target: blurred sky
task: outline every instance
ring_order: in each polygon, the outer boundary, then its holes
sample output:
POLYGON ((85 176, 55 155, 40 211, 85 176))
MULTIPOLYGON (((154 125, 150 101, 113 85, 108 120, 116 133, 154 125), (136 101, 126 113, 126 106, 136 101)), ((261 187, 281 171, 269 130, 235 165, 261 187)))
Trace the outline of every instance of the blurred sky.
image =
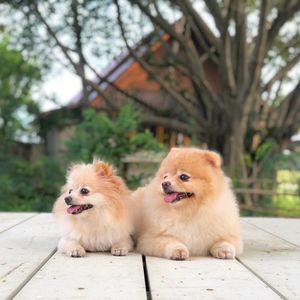
MULTIPOLYGON (((42 95, 47 95, 55 97, 57 102, 62 105, 66 105, 70 100, 73 96, 80 92, 81 86, 80 78, 70 71, 63 68, 60 73, 52 77, 45 81, 45 82, 42 86, 42 95)), ((58 105, 53 102, 49 100, 44 100, 40 99, 39 102, 42 111, 47 111, 52 109, 57 108, 58 105)))

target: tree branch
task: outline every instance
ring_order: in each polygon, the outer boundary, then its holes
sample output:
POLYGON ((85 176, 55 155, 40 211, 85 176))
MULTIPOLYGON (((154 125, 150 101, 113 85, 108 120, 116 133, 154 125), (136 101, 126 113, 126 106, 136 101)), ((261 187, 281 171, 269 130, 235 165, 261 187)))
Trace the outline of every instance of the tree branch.
POLYGON ((239 92, 238 99, 239 103, 243 103, 242 113, 243 119, 241 126, 242 130, 245 130, 248 119, 248 115, 250 111, 253 101, 255 101, 255 92, 258 86, 259 82, 264 59, 265 55, 267 36, 268 31, 267 28, 268 24, 267 17, 271 7, 270 0, 262 0, 261 4, 260 13, 259 25, 258 29, 258 33, 255 40, 255 47, 252 54, 249 69, 249 74, 247 79, 242 87, 239 92))
POLYGON ((206 5, 208 8, 214 19, 216 26, 218 29, 221 35, 222 35, 224 28, 224 22, 225 24, 223 17, 221 13, 221 10, 217 1, 213 0, 204 0, 206 5))
POLYGON ((183 48, 186 48, 186 43, 187 41, 179 34, 176 31, 165 19, 158 16, 153 16, 150 11, 149 8, 141 4, 141 1, 137 0, 131 0, 132 3, 138 6, 139 9, 150 19, 153 24, 156 24, 162 28, 165 32, 169 33, 169 34, 173 39, 178 41, 183 48))
POLYGON ((207 25, 198 13, 194 8, 189 0, 179 0, 175 2, 181 7, 184 7, 194 21, 200 33, 202 33, 209 42, 209 44, 216 48, 218 53, 220 52, 221 44, 220 46, 220 41, 214 34, 207 25))
POLYGON ((33 9, 35 13, 35 14, 42 23, 45 26, 48 33, 54 40, 57 45, 61 50, 69 62, 73 67, 76 73, 81 77, 84 82, 84 84, 89 84, 103 99, 107 105, 109 107, 114 110, 117 108, 113 105, 113 104, 103 92, 100 88, 100 87, 90 80, 87 79, 78 64, 73 60, 64 44, 59 40, 56 34, 52 29, 40 12, 39 10, 36 2, 33 2, 33 9))
POLYGON ((294 130, 297 130, 299 125, 300 119, 300 80, 294 89, 295 90, 292 90, 282 102, 278 109, 279 114, 277 120, 277 127, 283 127, 281 128, 288 127, 292 127, 296 129, 294 130))
MULTIPOLYGON (((194 82, 198 85, 199 89, 201 89, 203 96, 203 98, 206 102, 208 106, 210 102, 214 103, 217 108, 221 109, 225 108, 224 104, 220 99, 215 92, 211 87, 209 82, 207 81, 203 67, 203 63, 199 59, 199 55, 194 43, 191 39, 186 39, 181 35, 164 19, 162 19, 158 16, 153 16, 150 11, 148 7, 141 5, 140 1, 133 1, 133 3, 136 3, 143 13, 150 18, 150 19, 154 24, 159 26, 169 34, 171 38, 179 42, 179 43, 182 48, 182 53, 186 58, 185 62, 189 69, 193 77, 194 82)), ((188 0, 184 0, 186 1, 190 4, 188 0)), ((180 5, 181 1, 177 3, 180 5)))
POLYGON ((202 31, 200 30, 195 21, 190 14, 187 8, 182 1, 178 0, 177 2, 176 0, 177 5, 182 9, 184 16, 185 14, 186 23, 190 25, 191 29, 191 38, 192 40, 194 35, 195 40, 205 53, 207 53, 213 62, 217 65, 219 64, 219 58, 216 52, 217 49, 212 45, 210 43, 208 39, 202 31))
POLYGON ((113 82, 107 79, 107 77, 101 76, 86 60, 85 63, 90 70, 96 75, 99 80, 100 81, 96 84, 100 85, 103 82, 107 83, 109 85, 118 92, 123 95, 133 100, 138 104, 145 108, 154 113, 159 113, 159 111, 154 107, 149 104, 148 104, 138 97, 122 89, 117 85, 113 82))
MULTIPOLYGON (((257 92, 256 90, 258 86, 259 81, 264 58, 265 54, 265 50, 267 35, 267 16, 270 10, 270 0, 262 0, 261 3, 259 24, 255 47, 252 54, 249 70, 249 74, 247 79, 243 85, 238 89, 237 101, 239 110, 238 113, 239 117, 239 135, 243 137, 244 140, 247 132, 249 116, 251 109, 255 102, 257 92)), ((241 165, 245 164, 243 160, 241 160, 241 165)), ((245 146, 242 144, 243 148, 245 146)))
POLYGON ((81 32, 82 34, 82 28, 79 22, 78 8, 78 4, 77 0, 72 0, 71 4, 71 8, 73 16, 73 24, 70 26, 72 27, 75 34, 76 39, 75 37, 76 53, 78 54, 79 60, 77 64, 77 65, 79 69, 80 67, 82 76, 79 77, 81 77, 82 87, 82 92, 83 96, 81 100, 83 106, 89 106, 88 91, 88 87, 84 78, 86 78, 85 71, 85 59, 83 53, 81 32))
MULTIPOLYGON (((106 77, 100 75, 88 62, 84 56, 82 49, 81 37, 81 33, 82 29, 79 23, 78 17, 78 13, 77 0, 72 0, 71 7, 73 12, 74 18, 73 27, 75 32, 76 40, 76 46, 77 52, 79 56, 79 65, 82 71, 83 76, 86 80, 85 72, 85 68, 84 70, 85 65, 91 70, 100 81, 100 82, 96 84, 100 85, 103 81, 106 83, 118 92, 127 97, 133 99, 137 103, 141 105, 154 113, 158 113, 157 109, 146 103, 139 98, 120 88, 113 82, 109 81, 106 77)), ((83 92, 84 98, 88 99, 88 93, 86 89, 86 81, 82 79, 83 85, 83 92)))
POLYGON ((247 56, 246 53, 247 46, 246 35, 246 29, 247 25, 246 22, 245 3, 244 1, 234 0, 234 14, 236 30, 236 33, 234 41, 234 45, 236 57, 233 56, 235 69, 236 78, 237 86, 241 86, 244 81, 246 77, 247 56))
POLYGON ((118 0, 113 0, 117 8, 118 20, 119 25, 121 30, 122 37, 124 41, 129 52, 136 61, 138 61, 141 66, 168 94, 172 96, 175 101, 190 115, 202 126, 206 127, 206 122, 200 115, 195 108, 195 106, 189 103, 185 98, 175 91, 175 89, 165 82, 143 59, 138 56, 135 52, 129 45, 126 36, 121 15, 120 8, 118 0))
POLYGON ((270 49, 272 45, 274 40, 278 34, 283 25, 290 19, 299 11, 300 7, 300 0, 293 1, 287 0, 289 1, 283 1, 282 4, 282 9, 278 10, 278 14, 271 26, 268 33, 268 37, 267 41, 266 50, 270 49))
POLYGON ((56 44, 61 50, 67 59, 73 67, 76 72, 77 72, 78 67, 69 54, 68 49, 66 46, 64 46, 58 38, 56 34, 52 29, 40 12, 37 4, 34 0, 33 3, 33 9, 35 13, 35 14, 42 23, 45 26, 48 33, 54 40, 56 44))
POLYGON ((177 120, 173 118, 167 118, 153 115, 145 114, 139 114, 137 115, 141 118, 141 122, 145 124, 153 125, 160 125, 164 127, 184 133, 188 134, 189 135, 192 133, 198 133, 203 131, 203 129, 198 126, 194 126, 177 120))
POLYGON ((228 29, 232 15, 233 11, 233 2, 231 2, 228 9, 229 9, 228 13, 224 22, 221 37, 224 46, 221 51, 221 55, 223 62, 223 76, 225 80, 224 80, 229 90, 232 95, 236 94, 236 83, 234 75, 234 71, 232 61, 232 42, 230 34, 228 29))
POLYGON ((255 45, 250 64, 250 72, 248 80, 249 87, 249 93, 252 93, 256 88, 258 84, 260 77, 262 67, 264 58, 265 58, 267 37, 268 35, 268 22, 267 17, 270 10, 271 9, 270 0, 262 0, 261 4, 259 25, 258 30, 258 34, 256 38, 255 45))
POLYGON ((287 73, 300 62, 300 52, 292 58, 289 62, 287 62, 285 66, 281 68, 280 69, 268 82, 264 87, 263 90, 268 92, 269 93, 274 83, 286 76, 287 73))

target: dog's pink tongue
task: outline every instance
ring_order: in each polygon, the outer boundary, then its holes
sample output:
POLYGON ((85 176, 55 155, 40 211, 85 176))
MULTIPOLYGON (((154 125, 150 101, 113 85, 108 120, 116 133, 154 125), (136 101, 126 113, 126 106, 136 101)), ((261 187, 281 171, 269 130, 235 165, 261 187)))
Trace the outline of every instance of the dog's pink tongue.
POLYGON ((170 203, 174 201, 177 197, 178 193, 172 193, 170 194, 165 194, 164 197, 164 201, 168 203, 170 203))
POLYGON ((68 207, 67 211, 70 215, 71 214, 75 212, 79 209, 80 209, 80 205, 70 205, 72 206, 68 207))

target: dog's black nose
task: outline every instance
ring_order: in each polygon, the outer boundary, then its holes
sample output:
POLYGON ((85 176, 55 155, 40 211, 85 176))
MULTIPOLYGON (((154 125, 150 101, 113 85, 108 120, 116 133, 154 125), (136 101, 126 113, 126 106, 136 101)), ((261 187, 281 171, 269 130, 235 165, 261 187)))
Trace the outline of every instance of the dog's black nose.
POLYGON ((171 182, 170 181, 166 181, 162 183, 162 186, 164 190, 166 190, 171 186, 171 182))
POLYGON ((66 196, 64 199, 66 204, 68 205, 71 204, 72 201, 72 197, 70 196, 66 196))

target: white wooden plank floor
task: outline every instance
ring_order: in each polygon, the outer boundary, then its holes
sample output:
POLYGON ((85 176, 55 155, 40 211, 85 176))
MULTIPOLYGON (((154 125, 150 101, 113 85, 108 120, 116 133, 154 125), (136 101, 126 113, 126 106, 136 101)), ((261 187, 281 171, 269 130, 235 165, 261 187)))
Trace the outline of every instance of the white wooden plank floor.
POLYGON ((90 253, 84 258, 70 258, 56 253, 40 271, 36 273, 24 288, 17 295, 15 299, 36 299, 40 298, 45 299, 80 299, 84 298, 89 299, 146 299, 145 286, 142 257, 139 254, 131 253, 126 257, 119 257, 101 253, 90 253))
POLYGON ((287 241, 296 245, 296 246, 300 246, 300 220, 298 219, 292 219, 272 218, 243 218, 244 221, 256 226, 263 230, 275 235, 287 241))
POLYGON ((236 260, 231 261, 203 257, 191 258, 186 261, 180 261, 176 263, 173 261, 152 257, 147 257, 147 263, 152 299, 257 299, 258 294, 261 299, 281 299, 273 290, 260 280, 251 272, 236 260))
POLYGON ((89 253, 83 258, 70 258, 55 252, 58 238, 58 231, 51 214, 19 213, 0 213, 0 299, 136 299, 274 299, 300 299, 300 219, 250 218, 242 218, 243 238, 245 242, 245 252, 235 260, 220 260, 209 257, 193 257, 186 261, 173 261, 152 257, 146 257, 143 262, 142 256, 137 253, 131 253, 125 257, 115 257, 107 253, 89 253))
POLYGON ((55 250, 57 243, 57 230, 51 214, 39 214, 1 233, 0 234, 0 299, 10 298, 20 289, 41 266, 46 261, 51 257, 55 250))
MULTIPOLYGON (((295 299, 300 298, 300 248, 274 235, 259 229, 256 226, 243 222, 243 235, 246 237, 245 242, 245 250, 243 255, 238 259, 243 263, 282 295, 289 299, 295 299)), ((285 222, 282 220, 278 220, 284 227, 285 222)))
POLYGON ((2 232, 24 221, 36 215, 36 213, 4 213, 0 212, 0 232, 2 232))

